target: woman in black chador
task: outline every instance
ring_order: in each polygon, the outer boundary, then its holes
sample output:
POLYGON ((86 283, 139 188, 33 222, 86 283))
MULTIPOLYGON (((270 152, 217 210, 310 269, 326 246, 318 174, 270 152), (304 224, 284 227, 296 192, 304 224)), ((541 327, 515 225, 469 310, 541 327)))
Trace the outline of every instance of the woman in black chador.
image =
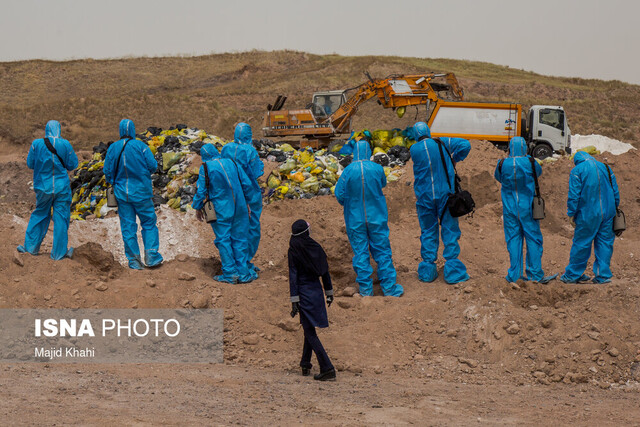
POLYGON ((309 376, 312 366, 311 361, 312 351, 315 352, 320 368, 320 373, 314 376, 314 380, 327 381, 333 381, 336 377, 336 372, 316 333, 315 327, 328 328, 328 322, 324 294, 329 307, 333 301, 333 290, 325 251, 317 242, 310 237, 310 226, 305 220, 298 220, 293 223, 288 254, 290 292, 292 305, 291 317, 299 313, 301 322, 304 332, 304 343, 302 356, 300 364, 303 376, 309 376), (319 277, 322 277, 323 287, 320 283, 319 277))

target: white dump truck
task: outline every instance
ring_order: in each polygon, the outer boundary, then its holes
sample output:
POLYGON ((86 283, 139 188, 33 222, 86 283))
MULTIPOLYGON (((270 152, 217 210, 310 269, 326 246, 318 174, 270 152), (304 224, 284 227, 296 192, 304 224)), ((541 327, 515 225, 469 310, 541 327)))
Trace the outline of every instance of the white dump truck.
POLYGON ((500 146, 505 147, 513 136, 523 136, 529 145, 531 154, 535 157, 542 159, 551 156, 554 152, 571 154, 571 135, 564 109, 560 106, 548 106, 534 105, 523 115, 522 104, 444 101, 440 100, 433 107, 429 117, 428 122, 433 137, 461 137, 467 139, 475 139, 486 140, 500 146))

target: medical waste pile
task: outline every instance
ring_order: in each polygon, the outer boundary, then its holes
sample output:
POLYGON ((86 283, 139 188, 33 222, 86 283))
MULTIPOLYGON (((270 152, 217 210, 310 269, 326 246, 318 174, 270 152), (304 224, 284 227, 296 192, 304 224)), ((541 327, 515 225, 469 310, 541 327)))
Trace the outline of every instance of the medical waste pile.
MULTIPOLYGON (((308 198, 333 194, 336 183, 343 170, 352 160, 348 146, 364 136, 364 131, 351 136, 350 140, 337 142, 328 149, 313 150, 309 147, 298 149, 287 143, 280 144, 269 140, 254 140, 253 144, 262 160, 281 163, 268 175, 262 177, 263 195, 265 203, 283 199, 308 198)), ((197 189, 196 185, 199 169, 199 151, 204 144, 211 143, 220 151, 228 141, 199 129, 180 124, 165 130, 153 126, 136 137, 149 145, 158 163, 158 170, 151 176, 154 190, 154 206, 166 205, 180 211, 188 211, 197 189)), ((107 184, 102 170, 109 143, 101 142, 93 148, 93 159, 81 163, 72 176, 71 187, 73 194, 71 219, 82 220, 90 216, 101 218, 109 212, 106 203, 107 184)), ((389 182, 398 180, 401 174, 401 167, 410 159, 409 148, 414 141, 404 131, 396 130, 376 130, 367 134, 372 146, 373 154, 372 160, 382 166, 389 182)))

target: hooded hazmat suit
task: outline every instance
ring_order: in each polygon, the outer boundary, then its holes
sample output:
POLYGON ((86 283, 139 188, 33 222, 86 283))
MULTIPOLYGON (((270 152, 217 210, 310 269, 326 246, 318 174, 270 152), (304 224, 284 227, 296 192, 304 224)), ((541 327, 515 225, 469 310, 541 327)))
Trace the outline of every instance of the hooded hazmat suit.
POLYGON ((243 170, 230 159, 222 158, 213 144, 204 144, 200 152, 203 163, 200 169, 197 184, 197 191, 193 200, 192 207, 197 210, 202 209, 207 199, 212 201, 217 219, 211 225, 216 237, 214 243, 219 251, 222 267, 222 274, 214 277, 216 281, 231 283, 244 283, 249 282, 257 278, 257 273, 249 266, 247 230, 249 226, 249 214, 244 194, 252 190, 252 183, 243 170), (209 185, 209 191, 207 195, 204 167, 208 167, 209 185))
POLYGON ((357 277, 360 294, 364 296, 373 296, 372 268, 370 262, 370 252, 379 267, 377 273, 384 296, 401 296, 404 291, 402 286, 396 282, 396 272, 392 260, 392 253, 389 240, 388 215, 386 200, 382 190, 386 185, 386 177, 382 166, 369 160, 371 156, 371 151, 369 143, 365 141, 360 141, 354 144, 353 162, 344 169, 336 185, 335 194, 338 201, 344 208, 344 215, 347 234, 354 254, 352 261, 357 277))
POLYGON ((235 128, 234 141, 225 145, 222 149, 220 154, 224 158, 233 160, 243 171, 248 177, 250 181, 250 186, 249 191, 245 194, 246 200, 251 210, 249 219, 248 238, 248 257, 250 268, 258 269, 250 262, 257 252, 261 236, 260 221, 262 209, 262 191, 258 183, 258 178, 264 174, 264 165, 252 143, 252 131, 250 126, 245 123, 239 123, 235 128))
POLYGON ((61 128, 59 122, 52 120, 46 124, 45 135, 65 164, 61 164, 60 159, 48 149, 43 139, 37 139, 33 141, 27 157, 27 166, 33 170, 33 187, 36 194, 36 207, 30 218, 25 235, 24 245, 18 246, 17 251, 37 255, 52 218, 54 222, 53 246, 50 257, 56 261, 73 254, 73 248, 67 248, 68 240, 68 230, 70 218, 70 208, 72 197, 68 172, 78 167, 78 159, 70 143, 66 140, 61 138, 61 128))
POLYGON ((145 251, 145 262, 148 267, 159 266, 164 259, 159 252, 159 234, 157 226, 157 218, 152 200, 153 192, 151 174, 155 172, 158 165, 149 147, 140 140, 136 139, 135 126, 131 120, 123 119, 119 124, 120 139, 109 146, 105 159, 103 171, 107 182, 113 185, 116 198, 118 202, 118 212, 124 245, 125 254, 129 262, 129 267, 135 269, 143 268, 137 236, 136 215, 140 221, 142 238, 145 251))
MULTIPOLYGON (((503 209, 503 221, 505 238, 510 258, 510 266, 505 280, 515 283, 518 279, 540 281, 544 276, 541 264, 541 259, 543 252, 543 238, 541 233, 539 221, 533 219, 532 205, 535 194, 535 184, 531 159, 527 154, 527 144, 523 137, 513 137, 510 142, 509 151, 509 157, 498 162, 495 171, 494 176, 502 185, 501 193, 503 209), (523 243, 526 238, 526 274, 523 274, 523 243)), ((542 173, 542 169, 538 163, 534 161, 535 172, 539 177, 542 173)))
POLYGON ((583 276, 591 253, 591 246, 594 246, 595 260, 593 265, 594 283, 605 283, 610 282, 612 275, 610 268, 610 264, 615 236, 613 230, 613 220, 620 202, 619 190, 614 173, 608 166, 596 160, 587 153, 579 151, 574 156, 575 166, 572 170, 570 176, 567 209, 568 216, 574 219, 576 224, 569 264, 566 268, 561 280, 568 283, 573 283, 588 280, 588 276, 583 276), (609 172, 611 176, 611 182, 609 178, 609 172))
MULTIPOLYGON (((440 231, 444 247, 443 255, 445 259, 444 272, 444 278, 447 283, 452 284, 465 281, 469 278, 465 266, 458 258, 460 251, 458 241, 461 235, 458 219, 451 216, 446 206, 448 198, 454 186, 454 169, 446 150, 443 149, 444 158, 447 168, 444 168, 437 142, 430 138, 430 130, 425 122, 417 122, 413 128, 413 134, 417 142, 410 149, 414 173, 414 189, 417 200, 416 204, 421 230, 421 251, 422 261, 419 265, 418 270, 419 279, 426 282, 433 282, 438 276, 436 264, 439 241, 438 235, 440 231)), ((440 138, 443 144, 447 149, 456 163, 464 160, 472 148, 467 140, 460 138, 446 138, 440 138)))

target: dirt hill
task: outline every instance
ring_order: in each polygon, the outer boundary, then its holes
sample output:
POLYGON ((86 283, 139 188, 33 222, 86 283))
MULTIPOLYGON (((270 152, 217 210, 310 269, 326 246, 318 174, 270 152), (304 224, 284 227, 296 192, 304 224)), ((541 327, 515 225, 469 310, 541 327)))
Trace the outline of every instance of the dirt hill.
MULTIPOLYGON (((455 72, 468 100, 513 102, 526 105, 561 105, 565 107, 572 132, 580 134, 597 133, 636 144, 640 141, 640 110, 636 107, 640 94, 640 86, 620 82, 551 77, 486 63, 439 59, 366 56, 362 57, 322 56, 290 51, 254 52, 193 57, 155 58, 136 58, 109 60, 83 60, 62 62, 38 61, 0 63, 0 154, 23 147, 42 134, 47 120, 56 119, 63 124, 63 133, 77 148, 89 148, 98 142, 117 139, 117 125, 123 117, 131 118, 140 130, 150 126, 168 127, 177 123, 185 123, 227 138, 232 136, 233 124, 239 120, 247 121, 259 137, 262 118, 267 105, 274 102, 278 94, 288 95, 288 107, 303 107, 310 102, 313 91, 351 88, 365 81, 364 70, 369 71, 372 76, 383 77, 394 73, 455 72)), ((409 109, 402 120, 372 101, 362 106, 353 123, 355 129, 404 127, 424 118, 424 110, 409 109)))

